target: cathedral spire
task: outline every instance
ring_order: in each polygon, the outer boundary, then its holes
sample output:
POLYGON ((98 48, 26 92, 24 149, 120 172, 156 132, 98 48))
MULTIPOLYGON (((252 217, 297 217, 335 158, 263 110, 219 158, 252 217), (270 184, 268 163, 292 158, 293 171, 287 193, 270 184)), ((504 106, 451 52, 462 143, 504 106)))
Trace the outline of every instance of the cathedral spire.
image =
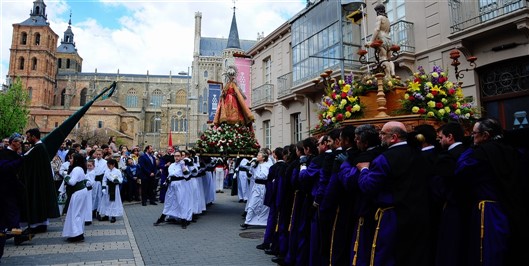
POLYGON ((235 0, 234 0, 233 15, 230 31, 226 48, 235 48, 240 49, 240 42, 239 37, 236 20, 235 11, 236 9, 235 4, 235 0))
POLYGON ((46 26, 50 24, 47 22, 46 5, 43 0, 35 0, 33 3, 33 7, 30 12, 30 18, 19 24, 23 25, 42 26, 46 26))

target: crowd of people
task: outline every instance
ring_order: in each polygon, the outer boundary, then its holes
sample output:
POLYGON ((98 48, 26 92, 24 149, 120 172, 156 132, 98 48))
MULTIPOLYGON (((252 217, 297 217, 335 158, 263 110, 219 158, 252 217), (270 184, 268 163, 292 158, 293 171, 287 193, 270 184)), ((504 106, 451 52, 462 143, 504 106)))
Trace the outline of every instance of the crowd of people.
MULTIPOLYGON (((263 243, 256 247, 273 256, 272 261, 281 265, 518 265, 528 247, 529 231, 525 225, 529 217, 528 178, 524 167, 529 162, 528 129, 504 131, 497 120, 484 117, 475 123, 468 138, 461 124, 451 122, 436 128, 425 124, 408 131, 403 123, 395 121, 387 122, 379 131, 374 125, 347 126, 315 139, 308 138, 296 144, 274 149, 273 156, 277 159, 263 170, 250 170, 256 177, 249 202, 262 202, 268 213, 263 243)), ((246 223, 265 213, 254 207, 247 206, 248 213, 257 212, 246 223)), ((259 166, 267 164, 266 155, 259 153, 259 166)))
MULTIPOLYGON (((231 186, 232 195, 245 205, 241 230, 256 226, 266 226, 263 242, 256 247, 273 256, 272 262, 284 265, 515 265, 528 247, 529 229, 524 225, 529 218, 528 180, 524 166, 529 162, 528 137, 527 130, 504 131, 496 119, 482 118, 476 122, 469 137, 459 123, 451 122, 436 128, 427 124, 414 127, 410 133, 402 122, 388 121, 380 130, 369 124, 336 129, 317 139, 310 137, 298 143, 273 149, 261 149, 256 157, 220 158, 201 156, 190 150, 176 150, 172 147, 156 152, 150 144, 141 151, 136 147, 116 146, 114 137, 107 144, 90 146, 65 141, 50 164, 49 184, 60 198, 61 214, 65 215, 62 235, 69 242, 84 241, 84 227, 91 225, 93 219, 113 223, 123 215, 123 201, 141 201, 142 206, 164 204, 163 211, 153 226, 169 223, 179 224, 185 229, 215 201, 216 194, 231 186)), ((29 197, 31 184, 25 159, 40 142, 40 131, 31 128, 24 136, 16 133, 4 140, 0 153, 0 170, 3 174, 3 185, 0 189, 2 211, 0 215, 0 242, 2 251, 6 239, 13 237, 15 246, 31 239, 32 235, 47 231, 48 218, 58 217, 51 206, 37 215, 27 212, 33 205, 28 203, 46 195, 29 197)))

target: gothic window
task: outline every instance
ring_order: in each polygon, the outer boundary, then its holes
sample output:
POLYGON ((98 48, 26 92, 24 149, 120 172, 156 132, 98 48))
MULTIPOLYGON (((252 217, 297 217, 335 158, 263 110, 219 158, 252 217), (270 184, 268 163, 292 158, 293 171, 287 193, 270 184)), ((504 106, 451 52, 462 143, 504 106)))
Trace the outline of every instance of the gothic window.
POLYGON ((132 88, 128 90, 126 95, 125 106, 128 108, 134 108, 138 107, 138 98, 137 93, 135 89, 132 88))
POLYGON ((208 76, 208 72, 206 69, 204 72, 204 77, 207 78, 208 76))
POLYGON ((40 45, 40 41, 41 37, 40 33, 36 33, 35 35, 34 42, 35 45, 40 45))
POLYGON ((38 58, 34 57, 32 59, 32 70, 37 70, 37 59, 38 58))
POLYGON ((62 68, 62 60, 60 57, 58 60, 58 67, 59 69, 62 68))
POLYGON ((198 112, 200 113, 204 112, 204 107, 201 103, 203 102, 203 97, 201 94, 198 98, 198 112))
POLYGON ((32 93, 33 91, 32 87, 28 87, 28 93, 29 101, 31 101, 32 97, 32 93))
POLYGON ((27 34, 26 32, 22 32, 21 37, 20 45, 21 44, 22 45, 26 45, 27 43, 27 34))
POLYGON ((83 88, 81 91, 80 96, 80 106, 84 106, 86 104, 87 92, 87 88, 83 88))
POLYGON ((97 127, 99 128, 103 128, 103 121, 98 121, 98 123, 97 127))
POLYGON ((202 112, 203 114, 207 114, 208 110, 208 90, 209 89, 205 88, 203 90, 202 108, 202 112))
POLYGON ((70 59, 66 59, 66 68, 69 69, 70 67, 70 59))
POLYGON ((160 107, 162 102, 163 95, 161 90, 157 89, 155 90, 154 90, 151 96, 151 102, 149 102, 153 104, 153 107, 160 107))
POLYGON ((186 104, 186 92, 183 90, 179 90, 176 94, 176 104, 186 104))
POLYGON ((24 70, 25 59, 22 57, 20 57, 19 60, 19 70, 24 70))
POLYGON ((151 132, 158 132, 160 131, 161 119, 159 116, 159 114, 156 114, 158 115, 152 117, 151 120, 151 132))
POLYGON ((64 89, 61 91, 61 95, 60 106, 64 106, 65 105, 65 101, 66 89, 64 89))

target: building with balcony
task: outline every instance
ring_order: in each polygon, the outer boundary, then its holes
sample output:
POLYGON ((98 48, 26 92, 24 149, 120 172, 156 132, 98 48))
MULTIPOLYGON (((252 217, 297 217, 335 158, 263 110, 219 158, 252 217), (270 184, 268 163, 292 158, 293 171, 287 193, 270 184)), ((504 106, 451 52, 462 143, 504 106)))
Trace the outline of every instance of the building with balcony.
MULTIPOLYGON (((438 65, 448 71, 450 80, 461 82, 466 96, 472 96, 476 105, 483 110, 483 115, 497 117, 505 128, 516 128, 523 124, 529 111, 529 64, 529 13, 526 1, 514 0, 497 1, 493 0, 467 1, 450 0, 446 2, 412 1, 383 1, 391 26, 392 41, 402 47, 399 56, 395 61, 396 74, 405 80, 422 65, 427 71, 438 65), (454 49, 458 49, 462 55, 458 69, 460 75, 456 76, 449 53, 454 49), (477 66, 474 70, 465 59, 471 56, 477 56, 477 66)), ((356 50, 369 40, 376 21, 374 7, 379 1, 366 1, 364 10, 367 16, 359 25, 350 22, 346 17, 351 11, 346 9, 339 3, 348 1, 310 1, 306 7, 288 21, 249 50, 253 60, 251 81, 253 89, 252 109, 256 114, 257 137, 261 145, 272 148, 294 143, 310 135, 309 131, 317 122, 317 105, 323 94, 323 85, 312 81, 319 78, 322 71, 333 70, 332 77, 337 78, 346 75, 358 75, 366 72, 368 68, 357 61, 356 50)), ((373 57, 374 51, 368 48, 369 54, 373 57)))

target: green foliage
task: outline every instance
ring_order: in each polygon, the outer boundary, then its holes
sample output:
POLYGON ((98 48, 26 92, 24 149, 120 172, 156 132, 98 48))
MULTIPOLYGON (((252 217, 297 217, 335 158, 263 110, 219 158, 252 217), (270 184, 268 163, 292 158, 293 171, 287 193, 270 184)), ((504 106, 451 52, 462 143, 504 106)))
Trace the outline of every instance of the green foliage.
POLYGON ((30 101, 28 92, 24 89, 20 78, 17 78, 13 84, 5 91, 0 92, 0 137, 7 137, 16 132, 22 133, 23 129, 26 127, 29 117, 29 103, 30 101))

